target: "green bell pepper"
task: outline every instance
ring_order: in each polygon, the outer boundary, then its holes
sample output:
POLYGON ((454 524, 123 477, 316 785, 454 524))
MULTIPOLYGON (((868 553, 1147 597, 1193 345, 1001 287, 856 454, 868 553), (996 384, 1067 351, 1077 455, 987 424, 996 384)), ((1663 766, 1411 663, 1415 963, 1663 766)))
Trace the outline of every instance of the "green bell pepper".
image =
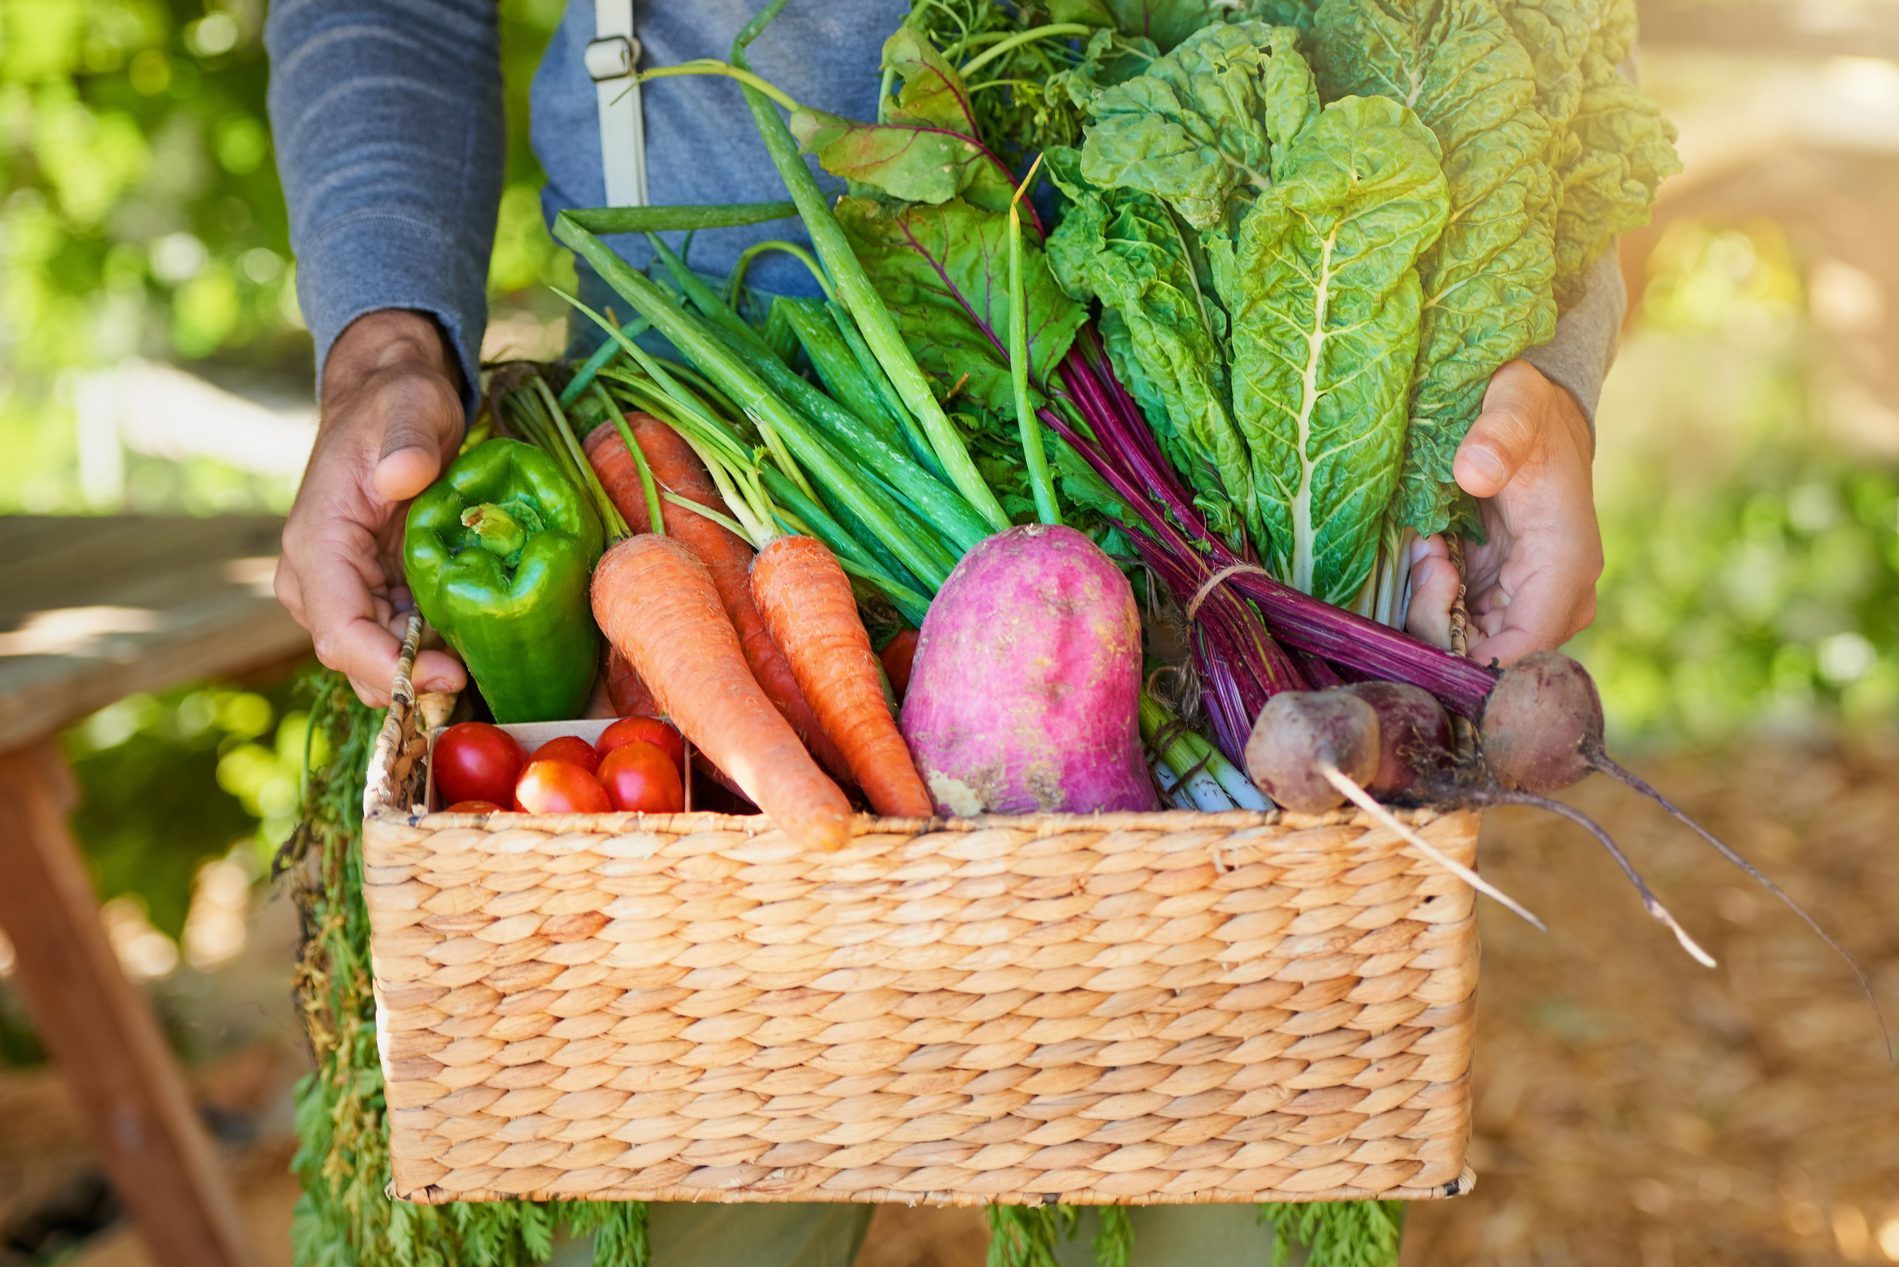
POLYGON ((498 437, 479 444, 456 460, 445 475, 412 502, 406 521, 404 560, 409 587, 420 611, 459 654, 499 722, 526 722, 578 717, 591 689, 599 659, 600 636, 591 614, 589 590, 592 569, 603 549, 603 530, 595 511, 550 455, 522 441, 498 437))

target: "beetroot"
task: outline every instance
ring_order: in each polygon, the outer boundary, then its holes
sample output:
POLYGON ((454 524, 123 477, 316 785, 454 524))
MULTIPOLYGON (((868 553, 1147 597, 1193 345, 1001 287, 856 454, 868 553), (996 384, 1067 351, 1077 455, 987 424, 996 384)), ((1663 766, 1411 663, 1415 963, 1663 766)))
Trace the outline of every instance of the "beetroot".
POLYGON ((1592 758, 1602 750, 1604 719, 1599 695, 1592 679, 1574 660, 1557 652, 1537 652, 1525 657, 1503 672, 1484 703, 1481 722, 1484 757, 1496 779, 1504 788, 1548 796, 1582 781, 1598 765, 1592 758))
POLYGON ((1341 775, 1360 786, 1369 782, 1380 768, 1379 716, 1368 702, 1340 689, 1316 692, 1283 692, 1271 698, 1259 715, 1245 749, 1246 770, 1258 786, 1279 805, 1298 812, 1320 813, 1343 806, 1348 798, 1332 776, 1341 775))
POLYGON ((1365 788, 1382 802, 1417 803, 1427 798, 1427 787, 1433 775, 1452 761, 1451 747, 1453 739, 1449 714, 1429 691, 1405 683, 1370 680, 1354 683, 1342 688, 1371 706, 1378 716, 1380 757, 1377 772, 1365 788))
POLYGON ((1014 528, 980 542, 957 564, 930 605, 922 625, 900 719, 903 732, 940 812, 953 815, 1156 810, 1158 800, 1142 751, 1138 715, 1141 668, 1140 623, 1132 589, 1113 561, 1082 534, 1070 528, 1037 524, 1014 528))

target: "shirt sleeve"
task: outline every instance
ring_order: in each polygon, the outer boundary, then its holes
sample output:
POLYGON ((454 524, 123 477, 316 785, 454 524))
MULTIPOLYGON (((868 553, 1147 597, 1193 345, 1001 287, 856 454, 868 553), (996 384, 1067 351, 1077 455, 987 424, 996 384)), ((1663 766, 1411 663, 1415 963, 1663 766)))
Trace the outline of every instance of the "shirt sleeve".
POLYGON ((502 183, 505 140, 496 0, 274 0, 264 32, 271 65, 268 105, 296 260, 298 299, 314 339, 318 378, 335 339, 352 320, 375 309, 400 308, 424 312, 440 323, 459 361, 471 405, 478 387, 479 349, 486 318, 485 286, 502 183))
POLYGON ((1527 349, 1522 355, 1551 381, 1571 392, 1593 429, 1603 381, 1615 356, 1627 298, 1613 240, 1585 273, 1583 289, 1573 304, 1559 315, 1554 335, 1548 343, 1527 349))

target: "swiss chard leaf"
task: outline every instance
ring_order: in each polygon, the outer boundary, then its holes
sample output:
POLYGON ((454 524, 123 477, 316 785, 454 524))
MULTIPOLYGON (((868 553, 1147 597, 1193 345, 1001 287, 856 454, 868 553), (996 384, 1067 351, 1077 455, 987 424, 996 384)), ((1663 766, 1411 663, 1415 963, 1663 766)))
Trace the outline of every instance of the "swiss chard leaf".
POLYGON ((1277 25, 1307 26, 1319 0, 1050 0, 1049 15, 1053 22, 1080 23, 1118 32, 1126 37, 1150 40, 1159 52, 1168 52, 1203 27, 1236 20, 1256 19, 1277 25))
POLYGON ((1098 191, 1078 181, 1070 153, 1050 155, 1050 169, 1071 203, 1048 243, 1048 256, 1057 278, 1072 296, 1097 298, 1103 306, 1100 328, 1110 359, 1146 416, 1165 455, 1187 477, 1212 526, 1239 546, 1236 520, 1255 532, 1260 524, 1244 519, 1255 503, 1246 443, 1232 420, 1224 355, 1226 314, 1196 276, 1185 236, 1165 206, 1151 195, 1131 190, 1098 191))
POLYGON ((1234 415, 1250 450, 1265 534, 1259 544, 1276 576, 1334 604, 1350 605, 1371 575, 1404 446, 1407 392, 1417 348, 1421 294, 1416 263, 1445 225, 1449 201, 1436 140, 1406 107, 1381 97, 1348 97, 1329 104, 1289 148, 1275 186, 1259 200, 1241 224, 1231 268, 1219 271, 1231 320, 1234 415))
MULTIPOLYGON (((1009 331, 1008 217, 955 199, 939 205, 895 204, 849 196, 839 201, 835 210, 855 252, 924 372, 935 381, 939 398, 962 383, 957 396, 993 413, 1014 416, 1006 345, 1009 331)), ((1039 380, 1066 352, 1088 313, 1056 284, 1043 250, 1025 241, 1023 264, 1031 374, 1039 380)))
POLYGON ((1127 36, 1151 40, 1161 53, 1168 52, 1201 28, 1224 21, 1232 6, 1217 0, 1049 0, 1049 15, 1052 22, 1079 23, 1118 31, 1127 36))
POLYGON ((1395 512, 1401 524, 1427 534, 1445 529, 1456 492, 1451 467, 1458 447, 1479 412, 1488 380, 1505 362, 1554 333, 1555 309, 1552 292, 1555 263, 1550 234, 1549 126, 1537 108, 1538 82, 1532 60, 1493 0, 1324 0, 1314 27, 1319 78, 1328 94, 1373 93, 1409 103, 1439 140, 1451 209, 1443 235, 1421 261, 1420 340, 1410 393, 1403 479, 1395 512))
POLYGON ((1134 79, 1102 90, 1087 104, 1093 119, 1081 150, 1081 176, 1098 189, 1136 189, 1160 198, 1194 228, 1208 229, 1227 220, 1236 193, 1268 189, 1274 176, 1273 146, 1290 142, 1316 111, 1318 100, 1310 72, 1295 50, 1297 32, 1248 21, 1202 28, 1134 79))
POLYGON ((1597 0, 1598 7, 1593 15, 1591 49, 1611 67, 1617 67, 1628 58, 1633 49, 1637 33, 1638 14, 1636 0, 1597 0))
POLYGON ((1536 107, 1548 128, 1542 162, 1549 174, 1536 186, 1528 209, 1538 231, 1554 245, 1557 215, 1561 198, 1561 182, 1556 176, 1575 144, 1569 126, 1582 97, 1584 56, 1601 18, 1605 0, 1501 0, 1500 11, 1530 58, 1536 81, 1536 107))
POLYGON ((1674 146, 1675 129, 1609 60, 1593 52, 1585 56, 1581 97, 1569 129, 1572 143, 1564 149, 1555 226, 1556 282, 1558 297, 1567 301, 1579 290, 1583 274, 1615 235, 1646 223, 1660 182, 1681 168, 1674 146))
POLYGON ((1584 54, 1601 19, 1604 0, 1503 0, 1498 8, 1532 61, 1536 80, 1538 110, 1551 125, 1553 133, 1559 133, 1573 114, 1580 97, 1582 83, 1581 68, 1584 54))
POLYGON ((905 24, 885 42, 882 65, 897 78, 900 88, 878 122, 857 121, 803 106, 791 113, 790 126, 802 149, 816 156, 825 170, 852 183, 853 187, 873 190, 898 199, 937 204, 960 196, 989 210, 1006 210, 1014 185, 1004 165, 981 143, 969 92, 958 74, 920 32, 905 24))

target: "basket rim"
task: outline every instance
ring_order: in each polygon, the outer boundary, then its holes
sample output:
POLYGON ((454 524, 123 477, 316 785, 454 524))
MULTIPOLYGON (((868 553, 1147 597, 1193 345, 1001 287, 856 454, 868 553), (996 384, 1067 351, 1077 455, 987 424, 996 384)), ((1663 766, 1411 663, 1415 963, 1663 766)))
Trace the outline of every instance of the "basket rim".
MULTIPOLYGON (((391 700, 372 752, 363 798, 364 821, 390 825, 499 830, 526 825, 578 832, 642 830, 675 835, 722 831, 758 835, 778 830, 764 814, 736 815, 697 811, 668 814, 621 812, 590 814, 534 814, 506 809, 489 814, 455 814, 399 805, 396 795, 396 764, 403 752, 405 728, 414 717, 417 735, 427 737, 447 716, 456 696, 417 694, 412 682, 413 665, 425 626, 420 612, 411 612, 391 690, 391 700)), ((880 834, 966 833, 996 828, 1025 828, 1053 833, 1068 830, 1155 830, 1339 826, 1389 830, 1361 810, 1349 806, 1315 815, 1274 807, 1263 810, 1159 810, 915 818, 882 817, 863 812, 852 817, 850 837, 880 834)), ((1447 817, 1481 824, 1482 810, 1387 806, 1400 822, 1417 829, 1447 817)))
MULTIPOLYGON (((1215 811, 1179 810, 912 818, 893 818, 864 813, 853 815, 850 835, 889 834, 917 835, 946 832, 967 833, 1000 828, 1032 828, 1052 834, 1078 829, 1107 830, 1172 830, 1185 826, 1213 828, 1349 826, 1370 829, 1382 827, 1362 811, 1342 809, 1316 815, 1272 809, 1215 811)), ((449 829, 530 825, 543 830, 623 832, 633 830, 679 835, 708 831, 736 831, 754 835, 778 830, 763 814, 740 815, 700 811, 661 814, 619 811, 588 814, 538 814, 507 809, 485 814, 406 810, 381 800, 367 809, 365 819, 395 825, 449 829)), ((1421 827, 1446 818, 1482 819, 1480 809, 1436 809, 1428 807, 1391 808, 1390 813, 1408 826, 1421 827)))
MULTIPOLYGON (((591 1193, 580 1199, 618 1201, 622 1200, 675 1201, 716 1204, 855 1203, 921 1205, 942 1208, 983 1208, 1005 1199, 989 1194, 885 1188, 860 1189, 848 1192, 800 1191, 772 1192, 746 1188, 741 1199, 730 1199, 716 1190, 679 1185, 628 1197, 591 1193)), ((1453 1199, 1470 1194, 1478 1184, 1474 1168, 1467 1162, 1455 1178, 1439 1184, 1391 1188, 1368 1198, 1362 1188, 1332 1188, 1299 1193, 1280 1193, 1265 1199, 1279 1205, 1368 1199, 1418 1201, 1453 1199)), ((431 1183, 403 1191, 393 1179, 384 1187, 387 1197, 418 1205, 439 1205, 453 1202, 522 1200, 538 1202, 574 1200, 573 1194, 550 1190, 508 1191, 497 1189, 451 1191, 431 1183)), ((1106 1200, 1063 1198, 1060 1203, 1076 1208, 1116 1206, 1130 1209, 1153 1205, 1224 1205, 1253 1203, 1217 1197, 1169 1194, 1162 1199, 1122 1199, 1106 1200)))

